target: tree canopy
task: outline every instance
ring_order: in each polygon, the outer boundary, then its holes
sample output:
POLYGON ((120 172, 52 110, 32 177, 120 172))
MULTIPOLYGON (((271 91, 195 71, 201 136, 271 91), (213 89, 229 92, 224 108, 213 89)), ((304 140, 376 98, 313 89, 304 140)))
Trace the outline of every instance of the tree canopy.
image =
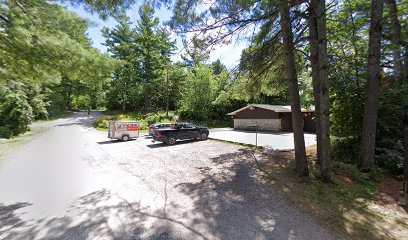
MULTIPOLYGON (((348 0, 324 1, 320 0, 300 1, 257 1, 253 0, 231 1, 224 0, 209 2, 198 0, 152 1, 138 2, 131 0, 110 1, 94 0, 47 1, 43 0, 12 0, 0 2, 0 116, 0 137, 9 137, 26 131, 32 120, 59 114, 68 109, 105 108, 111 110, 133 111, 145 114, 165 110, 167 106, 182 119, 227 126, 232 122, 226 114, 250 103, 292 105, 293 109, 315 105, 319 156, 322 161, 322 176, 329 181, 331 160, 355 163, 362 156, 359 146, 365 137, 363 120, 368 106, 367 97, 378 99, 378 112, 375 108, 372 114, 379 118, 368 132, 371 137, 375 131, 374 161, 367 167, 379 166, 398 174, 402 169, 402 127, 408 125, 407 81, 408 29, 406 18, 408 6, 401 0, 378 1, 348 0), (104 54, 94 48, 86 32, 91 23, 62 7, 60 2, 79 6, 103 18, 114 17, 117 25, 102 30, 108 53, 104 54), (248 45, 242 52, 238 65, 228 69, 221 61, 210 58, 214 47, 243 41, 248 45), (372 18, 378 15, 372 13, 374 3, 384 4, 381 13, 381 31, 377 29, 377 45, 372 46, 369 32, 374 30, 372 18), (173 13, 169 22, 163 23, 157 18, 156 9, 167 6, 173 13), (139 8, 134 23, 130 19, 128 9, 136 3, 139 8), (373 95, 371 74, 377 74, 378 95, 373 95), (376 63, 369 61, 372 51, 380 54, 376 63), (175 33, 183 38, 177 45, 175 33)), ((297 140, 302 138, 301 120, 296 120, 292 123, 300 126, 297 140)))

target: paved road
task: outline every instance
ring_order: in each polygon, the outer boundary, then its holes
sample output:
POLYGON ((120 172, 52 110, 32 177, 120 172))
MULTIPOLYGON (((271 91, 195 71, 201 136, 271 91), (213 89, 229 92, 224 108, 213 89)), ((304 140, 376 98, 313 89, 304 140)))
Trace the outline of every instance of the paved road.
POLYGON ((252 155, 241 147, 212 141, 185 142, 172 146, 151 143, 150 139, 142 138, 127 142, 108 141, 105 133, 94 130, 90 126, 96 116, 88 118, 85 113, 77 113, 72 117, 36 125, 49 128, 47 132, 14 153, 0 169, 0 239, 329 239, 333 237, 312 219, 291 206, 274 190, 260 183, 252 155))
MULTIPOLYGON (((294 149, 293 133, 271 133, 261 132, 256 134, 255 132, 235 130, 231 128, 225 128, 221 129, 214 129, 211 131, 210 138, 220 140, 251 145, 257 144, 259 146, 266 147, 270 149, 277 150, 290 150, 294 149)), ((311 146, 316 144, 316 134, 305 133, 304 136, 306 146, 311 146)))

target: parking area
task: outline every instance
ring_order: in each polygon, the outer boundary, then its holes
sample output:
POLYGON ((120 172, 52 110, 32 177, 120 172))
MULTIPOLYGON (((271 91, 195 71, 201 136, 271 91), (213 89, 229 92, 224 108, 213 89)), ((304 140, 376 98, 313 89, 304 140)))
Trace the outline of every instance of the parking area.
POLYGON ((85 113, 77 113, 68 118, 40 124, 36 127, 45 127, 49 130, 9 157, 6 164, 0 168, 0 217, 0 230, 0 239, 219 239, 331 239, 331 235, 325 228, 317 224, 311 217, 292 206, 279 192, 262 181, 258 170, 259 164, 264 164, 268 159, 259 155, 255 161, 253 152, 245 147, 214 141, 180 141, 172 146, 161 143, 152 143, 150 138, 145 136, 125 142, 107 139, 107 133, 97 131, 91 127, 96 115, 87 118, 85 113))
MULTIPOLYGON (((235 130, 231 128, 224 128, 220 129, 211 129, 210 131, 209 138, 212 139, 251 145, 256 145, 276 150, 289 150, 294 149, 293 133, 289 132, 274 133, 268 132, 261 132, 241 131, 235 130)), ((311 146, 316 144, 316 135, 309 133, 305 133, 305 146, 311 146)))

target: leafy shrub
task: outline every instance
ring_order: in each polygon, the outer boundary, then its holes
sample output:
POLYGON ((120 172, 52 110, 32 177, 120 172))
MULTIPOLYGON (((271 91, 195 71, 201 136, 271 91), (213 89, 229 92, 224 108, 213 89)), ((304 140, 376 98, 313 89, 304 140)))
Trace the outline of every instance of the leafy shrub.
POLYGON ((108 127, 109 121, 114 120, 118 120, 118 116, 109 116, 105 117, 101 119, 96 120, 93 125, 94 125, 95 128, 102 128, 107 129, 108 127))
POLYGON ((8 138, 14 135, 17 135, 26 131, 29 129, 28 126, 31 122, 33 118, 32 108, 28 102, 28 98, 24 89, 24 84, 20 83, 12 83, 7 86, 0 86, 0 126, 3 128, 0 131, 0 137, 4 137, 8 138))
POLYGON ((72 108, 77 109, 86 109, 90 108, 90 104, 91 100, 89 96, 85 95, 86 96, 80 95, 82 96, 74 96, 73 99, 72 104, 72 108))
POLYGON ((402 86, 396 84, 390 88, 383 89, 381 96, 378 120, 376 148, 376 161, 379 167, 389 170, 393 174, 401 174, 403 170, 403 130, 405 126, 408 126, 408 85, 406 84, 402 86))
MULTIPOLYGON (((140 125, 140 130, 147 130, 149 125, 148 122, 144 116, 138 113, 128 113, 126 114, 119 114, 105 117, 96 121, 95 120, 94 127, 97 128, 102 128, 107 129, 108 127, 109 121, 113 120, 118 121, 138 121, 140 125)), ((153 117, 151 118, 164 120, 164 118, 163 117, 159 118, 158 119, 156 115, 152 114, 153 117)), ((170 121, 172 120, 167 120, 170 121)))
POLYGON ((169 122, 175 122, 177 117, 176 116, 174 113, 170 113, 169 111, 168 117, 165 112, 159 112, 157 113, 150 113, 146 115, 146 119, 144 119, 148 122, 154 123, 169 122))
POLYGON ((0 126, 0 138, 8 138, 12 137, 13 133, 8 127, 9 126, 0 126))
POLYGON ((403 145, 401 140, 397 141, 394 141, 390 139, 385 138, 380 140, 376 149, 376 160, 379 167, 389 170, 393 174, 402 174, 403 170, 403 145))
POLYGON ((332 144, 333 148, 333 157, 336 161, 340 161, 345 163, 354 164, 357 162, 359 153, 359 140, 353 137, 346 137, 342 138, 338 138, 334 139, 332 144))

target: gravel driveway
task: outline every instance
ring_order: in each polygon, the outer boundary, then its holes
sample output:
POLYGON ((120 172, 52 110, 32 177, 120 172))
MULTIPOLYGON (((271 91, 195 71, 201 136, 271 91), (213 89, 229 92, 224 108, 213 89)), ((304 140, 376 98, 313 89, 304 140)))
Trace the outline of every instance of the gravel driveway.
POLYGON ((86 113, 76 113, 72 117, 35 125, 38 127, 47 127, 48 131, 10 156, 0 170, 0 239, 331 239, 332 235, 308 216, 300 212, 289 204, 273 189, 260 183, 253 157, 247 149, 239 146, 212 141, 188 141, 169 146, 159 143, 153 144, 150 139, 144 137, 128 142, 109 141, 106 137, 106 133, 99 132, 90 127, 92 123, 100 114, 95 112, 91 118, 86 117, 86 113))

